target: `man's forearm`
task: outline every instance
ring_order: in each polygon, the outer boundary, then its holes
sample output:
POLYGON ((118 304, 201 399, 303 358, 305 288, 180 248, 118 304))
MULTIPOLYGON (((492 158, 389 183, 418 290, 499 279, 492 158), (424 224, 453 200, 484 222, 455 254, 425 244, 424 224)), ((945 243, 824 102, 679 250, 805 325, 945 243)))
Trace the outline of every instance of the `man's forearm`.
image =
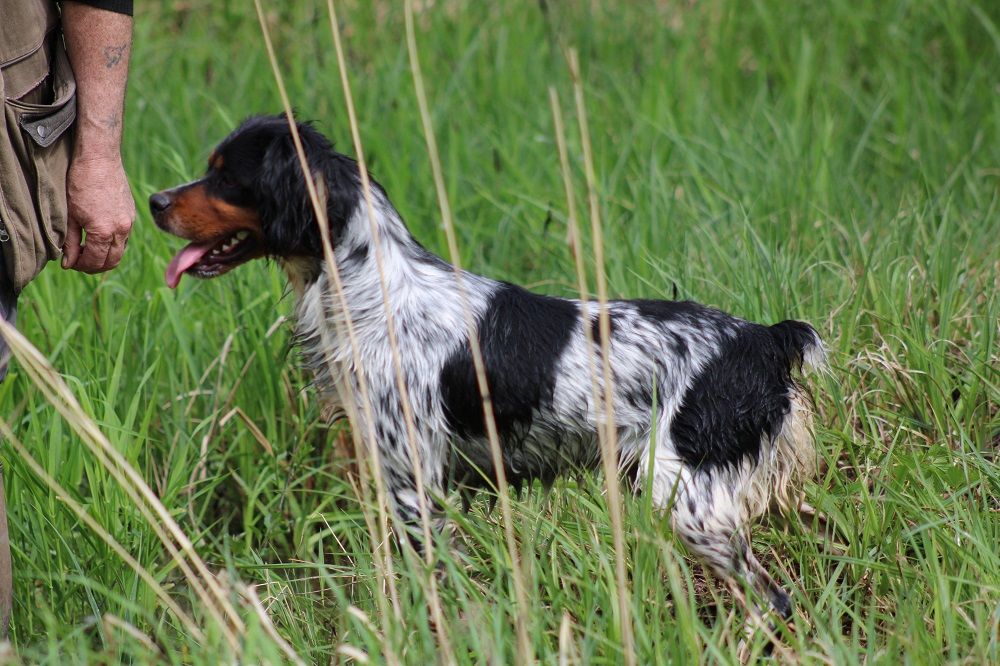
POLYGON ((62 22, 67 51, 77 84, 77 118, 75 155, 105 156, 119 156, 123 125, 124 100, 131 46, 132 18, 127 15, 108 11, 77 2, 62 2, 62 22))
POLYGON ((125 91, 131 47, 132 20, 130 16, 76 2, 62 2, 62 24, 67 50, 77 84, 77 118, 75 143, 67 178, 67 228, 64 244, 63 267, 93 273, 109 270, 120 262, 135 216, 135 206, 123 167, 121 153, 125 91))

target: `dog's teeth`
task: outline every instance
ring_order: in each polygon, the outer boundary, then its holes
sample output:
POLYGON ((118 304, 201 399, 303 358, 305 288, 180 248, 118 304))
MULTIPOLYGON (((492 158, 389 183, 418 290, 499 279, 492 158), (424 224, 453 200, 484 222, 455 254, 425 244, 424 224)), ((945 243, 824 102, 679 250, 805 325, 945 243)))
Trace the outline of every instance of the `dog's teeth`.
POLYGON ((245 238, 248 236, 248 232, 244 231, 238 232, 221 246, 221 252, 228 252, 241 242, 245 238))

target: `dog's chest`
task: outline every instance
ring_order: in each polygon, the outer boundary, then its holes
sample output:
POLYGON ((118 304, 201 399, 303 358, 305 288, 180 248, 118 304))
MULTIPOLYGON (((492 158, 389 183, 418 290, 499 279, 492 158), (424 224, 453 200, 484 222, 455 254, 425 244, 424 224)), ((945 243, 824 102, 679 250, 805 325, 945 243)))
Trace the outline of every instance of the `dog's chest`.
MULTIPOLYGON (((367 279, 364 284, 345 282, 339 294, 324 274, 298 295, 296 332, 306 365, 314 372, 317 386, 330 398, 354 401, 359 408, 363 381, 374 407, 383 413, 401 409, 399 379, 403 380, 416 417, 436 420, 440 415, 440 373, 447 359, 464 344, 467 320, 451 276, 411 276, 404 282, 389 280, 386 285, 390 306, 386 308, 379 282, 367 279), (392 341, 387 334, 390 321, 396 333, 392 341)), ((484 299, 477 291, 469 295, 470 312, 475 318, 482 309, 484 299)))

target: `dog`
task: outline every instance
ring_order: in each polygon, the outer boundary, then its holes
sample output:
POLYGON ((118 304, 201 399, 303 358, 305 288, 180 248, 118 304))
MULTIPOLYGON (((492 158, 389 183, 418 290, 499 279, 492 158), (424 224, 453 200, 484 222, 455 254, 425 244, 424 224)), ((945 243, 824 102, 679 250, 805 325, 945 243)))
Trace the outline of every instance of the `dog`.
MULTIPOLYGON (((466 493, 493 486, 496 477, 468 334, 467 313, 471 309, 482 354, 507 480, 516 487, 600 466, 599 429, 604 428, 602 354, 598 304, 545 296, 465 271, 459 284, 453 265, 429 252, 412 236, 380 185, 370 181, 371 219, 357 162, 340 153, 309 123, 296 124, 308 165, 324 196, 329 242, 341 285, 340 293, 324 259, 325 247, 288 122, 283 115, 250 117, 215 148, 203 178, 151 195, 149 203, 156 225, 187 242, 166 267, 166 284, 176 288, 183 274, 212 279, 256 258, 273 258, 285 270, 296 297, 296 337, 326 399, 356 415, 354 426, 374 433, 385 486, 398 531, 421 552, 425 546, 410 437, 415 438, 427 507, 433 512, 435 529, 443 529, 441 497, 454 488, 466 493), (396 371, 398 362, 410 405, 412 429, 408 430, 396 371), (392 360, 384 294, 394 323, 398 360, 392 360), (354 358, 363 366, 369 405, 364 405, 354 358), (343 333, 347 314, 353 323, 357 349, 343 333)), ((824 346, 813 326, 794 320, 765 327, 690 301, 618 300, 608 302, 612 405, 621 469, 633 469, 632 488, 650 490, 652 505, 669 513, 674 532, 715 575, 733 585, 746 585, 783 618, 791 617, 791 598, 752 554, 749 525, 770 509, 796 510, 804 484, 816 471, 811 402, 795 373, 823 364, 824 346)))

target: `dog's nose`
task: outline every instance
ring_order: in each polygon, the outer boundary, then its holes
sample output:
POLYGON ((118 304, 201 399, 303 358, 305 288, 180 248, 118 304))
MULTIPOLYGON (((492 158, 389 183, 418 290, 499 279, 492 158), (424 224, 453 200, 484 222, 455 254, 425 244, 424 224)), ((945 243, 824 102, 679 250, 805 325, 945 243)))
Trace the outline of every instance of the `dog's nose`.
POLYGON ((163 212, 169 208, 171 204, 170 198, 164 193, 160 192, 152 195, 149 200, 150 211, 155 215, 163 212))

